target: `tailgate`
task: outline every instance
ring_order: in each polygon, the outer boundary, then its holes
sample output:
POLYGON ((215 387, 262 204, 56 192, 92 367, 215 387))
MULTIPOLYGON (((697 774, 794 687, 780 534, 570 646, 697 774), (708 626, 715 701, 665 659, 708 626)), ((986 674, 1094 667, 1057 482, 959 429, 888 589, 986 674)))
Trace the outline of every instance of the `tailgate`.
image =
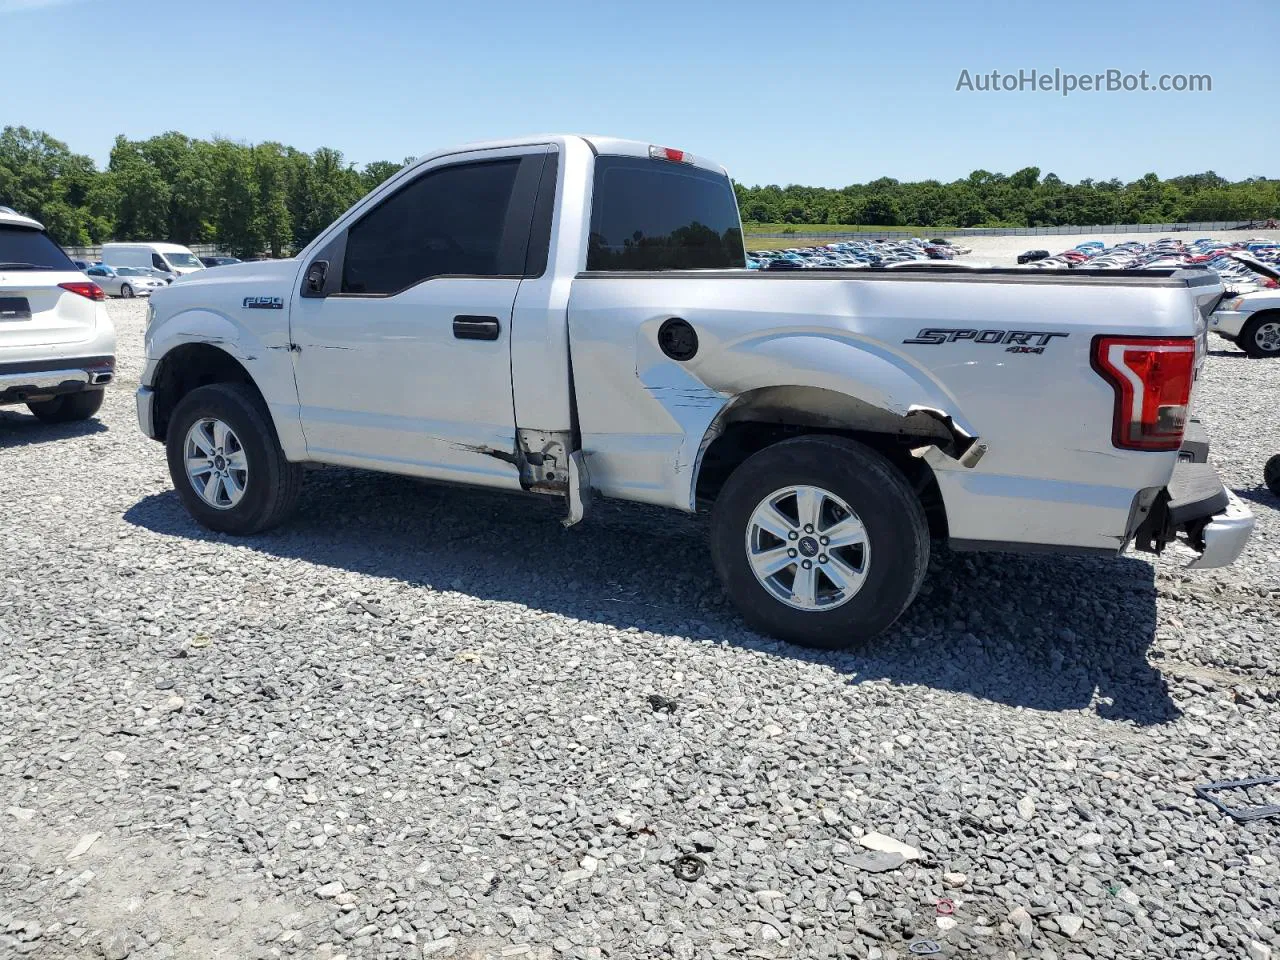
POLYGON ((0 269, 0 349, 74 343, 89 339, 95 332, 98 308, 94 301, 61 288, 57 284, 65 282, 87 282, 81 274, 26 271, 8 271, 0 269))

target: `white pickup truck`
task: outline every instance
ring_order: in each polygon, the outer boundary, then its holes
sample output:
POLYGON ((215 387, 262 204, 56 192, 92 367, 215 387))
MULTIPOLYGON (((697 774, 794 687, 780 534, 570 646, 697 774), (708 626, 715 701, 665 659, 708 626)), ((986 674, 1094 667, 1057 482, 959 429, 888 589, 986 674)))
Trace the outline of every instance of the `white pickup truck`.
POLYGON ((1250 536, 1254 518, 1219 482, 1188 411, 1211 312, 1223 290, 1210 271, 966 270, 748 271, 734 191, 723 167, 679 150, 608 138, 554 136, 462 146, 414 162, 359 202, 292 260, 245 263, 184 276, 152 296, 137 416, 144 434, 165 443, 174 485, 193 517, 214 530, 248 535, 281 522, 296 503, 305 463, 337 464, 565 499, 568 524, 582 519, 592 493, 691 512, 710 504, 713 564, 748 623, 765 632, 811 646, 838 648, 883 631, 912 602, 925 574, 931 538, 961 549, 1118 554, 1130 544, 1152 551, 1183 538, 1204 568, 1233 562, 1250 536))

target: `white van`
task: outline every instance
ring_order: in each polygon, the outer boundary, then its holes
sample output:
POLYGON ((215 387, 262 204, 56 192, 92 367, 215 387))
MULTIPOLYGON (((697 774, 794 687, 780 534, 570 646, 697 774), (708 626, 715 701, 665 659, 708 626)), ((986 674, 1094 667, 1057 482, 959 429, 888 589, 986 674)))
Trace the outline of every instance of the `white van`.
POLYGON ((181 245, 161 242, 140 242, 136 243, 107 243, 102 246, 101 261, 111 267, 124 266, 150 268, 159 272, 170 282, 180 276, 204 269, 203 265, 193 252, 181 245))

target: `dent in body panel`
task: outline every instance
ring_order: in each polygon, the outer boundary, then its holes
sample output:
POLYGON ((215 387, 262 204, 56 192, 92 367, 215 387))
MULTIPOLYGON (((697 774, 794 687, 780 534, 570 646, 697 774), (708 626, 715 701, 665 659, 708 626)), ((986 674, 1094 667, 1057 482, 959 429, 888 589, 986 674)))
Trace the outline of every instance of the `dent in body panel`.
MULTIPOLYGON (((687 484, 692 491, 696 468, 706 441, 701 440, 709 431, 712 423, 729 402, 729 396, 702 383, 686 366, 662 356, 651 361, 637 376, 650 397, 666 411, 672 422, 678 426, 682 436, 669 466, 677 489, 681 489, 687 484)), ((688 509, 693 509, 692 498, 688 509)))

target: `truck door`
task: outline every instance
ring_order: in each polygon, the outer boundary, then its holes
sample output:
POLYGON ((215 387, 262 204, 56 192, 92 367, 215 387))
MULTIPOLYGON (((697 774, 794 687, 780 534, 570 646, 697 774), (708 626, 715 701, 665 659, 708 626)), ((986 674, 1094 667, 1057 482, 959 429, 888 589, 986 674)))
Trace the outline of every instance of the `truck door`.
POLYGON ((519 472, 514 464, 515 424, 511 383, 510 330, 513 305, 523 275, 535 197, 547 146, 525 146, 516 149, 477 151, 440 158, 357 207, 305 258, 291 307, 290 328, 301 423, 310 457, 320 460, 492 486, 519 488, 519 472))

